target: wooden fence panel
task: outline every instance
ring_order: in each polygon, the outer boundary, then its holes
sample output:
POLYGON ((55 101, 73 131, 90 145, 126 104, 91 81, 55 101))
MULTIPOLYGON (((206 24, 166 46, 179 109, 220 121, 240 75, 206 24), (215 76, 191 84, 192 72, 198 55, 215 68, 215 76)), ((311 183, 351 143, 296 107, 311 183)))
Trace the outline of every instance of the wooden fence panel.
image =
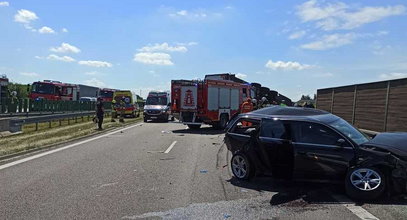
POLYGON ((385 107, 386 103, 387 86, 387 82, 380 82, 382 83, 367 84, 359 85, 357 91, 355 111, 355 120, 354 125, 359 128, 382 132, 384 129, 385 107))
POLYGON ((353 115, 353 106, 355 90, 354 86, 346 86, 348 87, 343 87, 335 89, 334 92, 333 113, 334 114, 346 120, 351 123, 352 123, 353 115))
POLYGON ((388 105, 387 126, 386 124, 387 131, 407 131, 407 79, 396 81, 390 82, 389 98, 388 105))
POLYGON ((332 94, 332 89, 325 89, 323 90, 318 90, 317 97, 317 108, 320 109, 331 112, 332 94))

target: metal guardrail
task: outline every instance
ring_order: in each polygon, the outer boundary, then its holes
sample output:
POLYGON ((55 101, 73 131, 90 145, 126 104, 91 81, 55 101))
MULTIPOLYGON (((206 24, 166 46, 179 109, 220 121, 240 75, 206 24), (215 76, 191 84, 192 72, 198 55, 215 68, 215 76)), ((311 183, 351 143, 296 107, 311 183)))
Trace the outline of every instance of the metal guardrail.
MULTIPOLYGON (((23 125, 28 124, 35 124, 36 126, 35 130, 38 130, 38 123, 42 123, 47 122, 49 123, 49 127, 51 127, 53 121, 59 121, 60 126, 61 124, 61 120, 68 119, 68 124, 70 124, 70 119, 74 120, 76 123, 79 117, 81 117, 83 122, 83 117, 88 117, 89 120, 90 116, 94 116, 95 115, 95 111, 89 111, 85 112, 70 113, 62 114, 58 114, 39 116, 23 118, 14 118, 10 119, 10 132, 16 132, 21 131, 23 125)), ((108 110, 104 112, 106 115, 110 115, 112 111, 108 110)))
MULTIPOLYGON (((27 113, 39 112, 43 113, 45 112, 49 113, 60 112, 67 112, 86 111, 90 111, 94 110, 96 106, 96 102, 86 101, 64 101, 42 100, 19 99, 5 98, 0 99, 0 114, 8 114, 10 115, 18 113, 18 114, 27 113)), ((111 102, 104 102, 104 109, 111 109, 111 102)))

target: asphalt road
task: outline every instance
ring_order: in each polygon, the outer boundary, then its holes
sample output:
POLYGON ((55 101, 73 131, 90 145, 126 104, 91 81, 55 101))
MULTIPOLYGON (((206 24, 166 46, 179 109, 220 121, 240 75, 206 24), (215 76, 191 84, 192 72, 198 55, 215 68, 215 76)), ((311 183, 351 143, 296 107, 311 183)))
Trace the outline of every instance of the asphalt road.
POLYGON ((329 184, 301 183, 273 179, 269 177, 257 177, 249 182, 240 182, 232 177, 228 163, 230 156, 223 144, 223 134, 208 127, 195 131, 188 130, 184 125, 173 123, 144 123, 112 134, 108 134, 71 145, 34 159, 26 158, 24 162, 18 161, 0 166, 0 219, 189 219, 367 219, 407 219, 407 201, 403 196, 387 199, 378 203, 355 204, 344 196, 342 187, 329 184))

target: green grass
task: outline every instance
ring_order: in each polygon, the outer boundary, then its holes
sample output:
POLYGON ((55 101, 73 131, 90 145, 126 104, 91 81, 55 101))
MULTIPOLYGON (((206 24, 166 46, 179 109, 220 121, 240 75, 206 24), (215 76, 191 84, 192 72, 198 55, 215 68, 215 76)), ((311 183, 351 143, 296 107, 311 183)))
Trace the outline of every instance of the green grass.
MULTIPOLYGON (((59 121, 51 122, 51 129, 48 122, 38 124, 38 131, 35 131, 35 124, 30 124, 23 126, 23 133, 0 138, 0 156, 3 156, 33 149, 39 149, 62 143, 82 137, 103 132, 96 129, 97 125, 93 123, 91 117, 89 122, 86 116, 82 123, 82 118, 78 118, 76 123, 71 118, 69 126, 67 120, 61 121, 61 126, 59 126, 59 121)), ((105 118, 103 125, 104 130, 107 130, 118 127, 122 127, 126 125, 140 121, 143 117, 139 117, 134 119, 126 118, 124 123, 120 123, 116 118, 116 122, 112 122, 110 117, 105 118)))

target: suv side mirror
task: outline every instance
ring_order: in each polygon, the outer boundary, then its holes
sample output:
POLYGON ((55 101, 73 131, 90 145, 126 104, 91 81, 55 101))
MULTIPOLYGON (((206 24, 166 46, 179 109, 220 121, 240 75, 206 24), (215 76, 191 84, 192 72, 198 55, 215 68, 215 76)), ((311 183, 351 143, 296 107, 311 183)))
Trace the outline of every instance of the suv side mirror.
POLYGON ((342 139, 338 139, 337 141, 337 145, 341 147, 345 147, 344 146, 346 142, 345 140, 341 138, 342 139))

